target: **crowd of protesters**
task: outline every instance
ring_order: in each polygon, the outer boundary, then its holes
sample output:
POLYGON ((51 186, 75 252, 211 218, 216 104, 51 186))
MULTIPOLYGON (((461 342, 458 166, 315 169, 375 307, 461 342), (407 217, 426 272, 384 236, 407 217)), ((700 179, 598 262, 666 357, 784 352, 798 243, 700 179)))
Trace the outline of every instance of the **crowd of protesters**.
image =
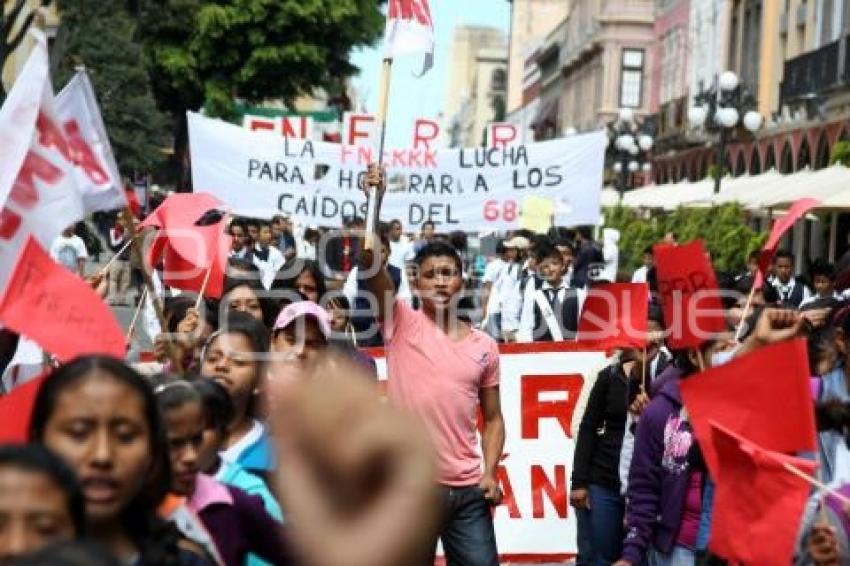
MULTIPOLYGON (((471 285, 473 266, 463 234, 441 235, 433 222, 423 223, 419 236, 406 235, 400 220, 382 224, 376 234, 365 234, 362 219, 351 218, 341 230, 295 229, 288 218, 276 216, 269 221, 238 217, 228 224, 232 243, 221 299, 197 302, 196 295, 165 290, 165 326, 155 339, 154 362, 135 364, 98 356, 83 357, 55 369, 41 384, 32 409, 28 445, 0 447, 0 558, 22 564, 274 564, 433 565, 439 538, 450 565, 471 566, 499 564, 492 511, 503 499, 496 473, 506 439, 500 397, 499 342, 574 341, 587 293, 599 284, 618 281, 617 233, 605 231, 597 244, 592 228, 557 229, 544 236, 520 230, 501 240, 478 285, 471 285), (372 345, 386 348, 388 406, 378 400, 372 345)), ((678 384, 703 370, 793 336, 807 336, 819 437, 820 480, 850 495, 850 347, 850 306, 843 295, 850 282, 844 270, 817 260, 804 278, 795 276, 795 257, 784 250, 776 253, 765 285, 753 291, 759 255, 750 256, 742 274, 718 274, 729 331, 707 340, 696 350, 669 350, 665 345, 665 321, 657 297, 657 277, 650 246, 630 281, 649 285, 648 348, 617 350, 610 364, 586 382, 569 493, 578 520, 578 564, 681 565, 723 562, 708 552, 714 486, 682 401, 678 384)), ((850 561, 850 514, 814 493, 800 524, 797 564, 841 564, 850 561)), ((115 256, 102 295, 117 306, 129 302, 131 229, 116 220, 108 239, 115 256)), ((53 259, 83 276, 87 249, 69 228, 52 246, 53 259)), ((384 176, 371 166, 363 184, 377 189, 379 218, 384 176)), ((14 336, 3 330, 3 366, 14 351, 14 336)), ((676 235, 669 234, 664 243, 676 246, 676 235)))

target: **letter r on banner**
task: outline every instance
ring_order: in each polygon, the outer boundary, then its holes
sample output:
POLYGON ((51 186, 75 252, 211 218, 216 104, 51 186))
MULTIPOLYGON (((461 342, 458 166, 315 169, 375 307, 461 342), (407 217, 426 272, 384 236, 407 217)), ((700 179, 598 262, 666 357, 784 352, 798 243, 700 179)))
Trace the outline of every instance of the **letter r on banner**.
POLYGON ((488 147, 506 147, 516 140, 518 134, 516 126, 512 124, 502 123, 493 123, 489 125, 488 147))
POLYGON ((544 419, 556 419, 567 437, 571 439, 571 423, 573 415, 584 380, 581 375, 523 375, 521 379, 522 439, 539 439, 539 422, 544 419))
POLYGON ((425 119, 416 119, 415 126, 413 144, 413 150, 419 149, 420 143, 424 144, 426 150, 431 150, 431 143, 436 141, 440 134, 440 127, 438 123, 434 121, 425 119))

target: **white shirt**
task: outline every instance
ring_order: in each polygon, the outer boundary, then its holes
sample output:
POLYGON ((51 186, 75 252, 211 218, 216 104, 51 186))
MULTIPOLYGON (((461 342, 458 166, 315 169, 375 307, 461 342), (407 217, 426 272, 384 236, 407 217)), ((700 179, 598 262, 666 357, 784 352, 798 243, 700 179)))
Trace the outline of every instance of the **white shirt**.
POLYGON ((496 258, 488 263, 485 268, 481 281, 485 284, 490 284, 490 290, 487 308, 487 313, 490 315, 501 312, 501 298, 497 292, 496 285, 501 276, 503 271, 507 264, 502 258, 496 258))
POLYGON ((633 274, 631 282, 634 283, 647 283, 648 267, 644 265, 635 270, 633 274))
MULTIPOLYGON (((519 328, 517 338, 518 342, 533 342, 534 338, 535 322, 534 311, 536 303, 536 296, 538 289, 535 288, 534 281, 530 281, 525 289, 525 294, 523 298, 519 328)), ((558 301, 563 302, 566 296, 568 288, 562 279, 562 285, 557 288, 556 295, 558 301)), ((578 307, 578 312, 581 312, 586 295, 586 289, 577 289, 578 307)), ((545 281, 539 290, 545 292, 556 288, 545 281)))
MULTIPOLYGON (((268 259, 264 262, 255 252, 253 255, 253 262, 260 271, 262 283, 266 289, 270 289, 277 273, 285 265, 285 258, 281 251, 275 247, 271 246, 268 249, 268 259)), ((260 249, 258 245, 256 250, 260 249)))
POLYGON ((783 301, 790 297, 796 284, 801 285, 803 290, 801 304, 811 298, 812 294, 808 287, 801 282, 796 277, 792 277, 787 284, 783 284, 777 277, 774 277, 769 281, 778 292, 780 300, 783 301))
POLYGON ((297 247, 297 257, 300 259, 316 261, 317 257, 317 253, 316 246, 309 242, 305 240, 299 240, 297 247))
POLYGON ((407 259, 412 249, 412 244, 403 234, 397 242, 390 240, 390 251, 388 263, 402 270, 404 270, 407 259))
POLYGON ((52 243, 50 249, 50 255, 52 259, 75 273, 78 272, 78 260, 88 258, 87 250, 83 241, 79 236, 73 235, 69 238, 59 235, 52 243))

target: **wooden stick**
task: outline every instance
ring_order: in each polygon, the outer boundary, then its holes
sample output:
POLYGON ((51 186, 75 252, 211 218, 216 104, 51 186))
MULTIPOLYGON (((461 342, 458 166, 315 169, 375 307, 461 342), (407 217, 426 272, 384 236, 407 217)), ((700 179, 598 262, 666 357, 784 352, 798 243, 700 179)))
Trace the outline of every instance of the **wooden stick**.
MULTIPOLYGON (((151 300, 159 323, 161 328, 165 332, 168 328, 165 317, 163 306, 160 299, 155 292, 151 275, 147 270, 142 255, 142 234, 136 231, 134 218, 129 206, 124 209, 123 214, 127 225, 131 232, 132 241, 136 244, 132 246, 132 252, 138 263, 142 267, 141 271, 149 300, 151 300)), ((166 350, 173 366, 172 370, 178 374, 182 373, 183 367, 178 350, 166 332, 165 337, 166 350)))
POLYGON ((144 306, 144 302, 147 296, 147 288, 144 288, 140 296, 138 305, 133 316, 127 332, 126 338, 127 342, 130 342, 133 336, 135 328, 141 312, 144 306))
POLYGON ((815 487, 825 495, 830 495, 836 498, 844 505, 850 505, 850 499, 837 491, 824 484, 817 479, 809 475, 792 464, 787 462, 783 462, 783 468, 787 471, 806 481, 815 487))
POLYGON ((646 386, 647 366, 648 362, 647 357, 647 348, 648 347, 644 346, 643 351, 643 355, 642 372, 640 386, 640 394, 644 395, 646 392, 646 386))
POLYGON ((128 247, 133 243, 132 237, 131 239, 127 241, 121 249, 117 252, 115 254, 100 271, 99 274, 102 276, 106 274, 111 266, 128 247))
POLYGON ((207 288, 213 268, 212 263, 206 272, 204 280, 194 307, 196 311, 200 308, 201 303, 204 299, 204 294, 207 288))
MULTIPOLYGON (((387 119, 393 59, 385 58, 383 62, 379 94, 379 104, 376 117, 380 128, 380 133, 377 162, 381 168, 383 164, 383 156, 385 148, 387 119)), ((369 250, 375 249, 374 236, 377 230, 377 191, 370 187, 366 219, 364 249, 369 250)))
POLYGON ((702 356, 701 352, 699 348, 694 348, 694 352, 697 358, 699 367, 700 368, 700 372, 705 372, 705 363, 702 356))
POLYGON ((744 325, 753 301, 756 289, 755 284, 755 278, 742 313, 741 318, 737 326, 734 338, 735 342, 739 341, 744 325))

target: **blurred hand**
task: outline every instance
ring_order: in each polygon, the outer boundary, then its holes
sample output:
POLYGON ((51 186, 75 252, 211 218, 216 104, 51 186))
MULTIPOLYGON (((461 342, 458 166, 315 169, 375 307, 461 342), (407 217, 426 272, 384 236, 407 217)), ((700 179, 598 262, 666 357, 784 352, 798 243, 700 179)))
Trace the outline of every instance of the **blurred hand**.
POLYGON ((99 272, 86 278, 86 280, 92 288, 101 299, 105 299, 108 294, 108 279, 105 273, 99 272))
POLYGON ((644 392, 642 392, 637 395, 635 399, 629 407, 629 411, 633 416, 638 417, 643 411, 650 402, 650 397, 644 392))
POLYGON ((797 312, 784 309, 765 309, 758 318, 753 334, 755 340, 763 345, 775 343, 790 339, 798 335, 802 330, 804 326, 804 318, 797 312))
POLYGON ((483 491, 485 499, 492 505, 498 505, 501 503, 503 495, 502 491, 494 476, 490 475, 485 475, 481 480, 478 487, 483 491))
POLYGON ((347 358, 328 355, 322 358, 307 375, 296 365, 283 362, 274 365, 270 373, 269 389, 270 419, 280 464, 276 480, 287 515, 290 536, 304 562, 316 566, 390 566, 415 563, 430 552, 436 533, 439 505, 434 463, 427 437, 415 421, 381 401, 360 368, 347 358))
POLYGON ((577 509, 590 509, 589 497, 587 489, 575 489, 570 491, 570 504, 577 509))
POLYGON ((824 309, 814 309, 800 312, 800 316, 814 328, 820 328, 826 325, 831 311, 828 307, 824 309))
POLYGON ((386 171, 378 164, 372 163, 368 165, 366 173, 361 179, 361 183, 360 187, 369 197, 371 189, 375 189, 379 199, 382 198, 386 190, 386 181, 385 183, 386 171))

